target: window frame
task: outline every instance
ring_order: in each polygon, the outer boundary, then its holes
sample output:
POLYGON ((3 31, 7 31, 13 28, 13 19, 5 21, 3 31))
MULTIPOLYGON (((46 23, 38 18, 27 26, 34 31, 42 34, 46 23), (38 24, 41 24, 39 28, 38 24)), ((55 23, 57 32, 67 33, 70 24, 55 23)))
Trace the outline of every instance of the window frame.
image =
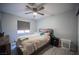
POLYGON ((30 22, 26 21, 18 20, 17 23, 17 34, 29 34, 30 32, 30 27, 29 28, 27 29, 20 29, 18 28, 19 26, 18 22, 20 21, 21 23, 21 21, 25 23, 25 22, 28 23, 29 23, 28 27, 29 26, 30 26, 30 24, 30 22))

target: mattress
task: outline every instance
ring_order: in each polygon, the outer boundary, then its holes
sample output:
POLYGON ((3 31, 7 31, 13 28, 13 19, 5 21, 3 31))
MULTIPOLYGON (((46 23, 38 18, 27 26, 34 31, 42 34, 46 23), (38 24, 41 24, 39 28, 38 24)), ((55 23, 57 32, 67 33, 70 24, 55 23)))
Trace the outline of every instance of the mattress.
MULTIPOLYGON (((27 39, 25 40, 23 40, 23 36, 21 39, 20 37, 21 41, 20 43, 22 43, 17 46, 22 46, 20 49, 22 50, 23 54, 27 54, 25 55, 31 54, 39 48, 43 46, 49 42, 50 37, 48 35, 44 35, 40 36, 39 34, 36 34, 29 36, 27 41, 27 39)), ((25 38, 26 38, 26 37, 25 36, 25 38)))

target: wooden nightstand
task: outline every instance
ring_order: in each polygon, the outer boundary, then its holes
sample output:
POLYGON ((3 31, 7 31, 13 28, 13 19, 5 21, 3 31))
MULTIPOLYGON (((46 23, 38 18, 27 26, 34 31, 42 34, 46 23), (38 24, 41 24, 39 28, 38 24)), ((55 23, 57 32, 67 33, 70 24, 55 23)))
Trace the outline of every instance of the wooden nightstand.
POLYGON ((0 55, 10 55, 11 53, 11 46, 9 40, 9 36, 3 36, 5 37, 0 37, 0 55))

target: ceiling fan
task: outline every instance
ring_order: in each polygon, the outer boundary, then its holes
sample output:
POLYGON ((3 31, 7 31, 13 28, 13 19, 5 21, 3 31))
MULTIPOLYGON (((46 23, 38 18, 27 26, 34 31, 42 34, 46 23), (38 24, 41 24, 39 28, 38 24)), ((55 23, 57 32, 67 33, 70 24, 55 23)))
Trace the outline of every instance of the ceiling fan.
POLYGON ((39 14, 41 15, 45 15, 44 14, 39 12, 39 11, 44 10, 44 5, 43 7, 44 3, 39 4, 33 3, 27 3, 29 4, 25 6, 30 10, 32 11, 30 12, 24 13, 27 14, 31 14, 31 13, 35 16, 39 14))

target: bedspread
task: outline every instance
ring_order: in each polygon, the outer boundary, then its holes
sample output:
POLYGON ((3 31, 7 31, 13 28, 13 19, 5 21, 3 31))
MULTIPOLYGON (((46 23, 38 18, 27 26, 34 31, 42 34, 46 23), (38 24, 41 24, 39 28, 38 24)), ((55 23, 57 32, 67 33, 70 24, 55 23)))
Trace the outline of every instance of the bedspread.
MULTIPOLYGON (((22 51, 24 55, 28 55, 31 54, 39 48, 43 46, 49 42, 50 37, 46 35, 41 35, 43 36, 35 36, 29 37, 29 39, 28 40, 24 40, 21 42, 20 43, 22 44, 19 44, 23 47, 20 48, 22 51)), ((18 44, 18 46, 19 46, 19 45, 18 44)))

